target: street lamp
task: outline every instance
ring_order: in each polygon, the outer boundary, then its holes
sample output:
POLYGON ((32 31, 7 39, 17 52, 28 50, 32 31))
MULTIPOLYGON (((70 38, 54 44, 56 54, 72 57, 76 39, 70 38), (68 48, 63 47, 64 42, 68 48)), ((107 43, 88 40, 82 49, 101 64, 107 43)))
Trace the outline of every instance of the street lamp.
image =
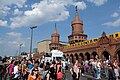
POLYGON ((32 47, 32 43, 33 33, 33 29, 38 27, 36 26, 32 26, 34 27, 30 27, 31 31, 31 36, 30 47, 30 59, 31 57, 32 47))
POLYGON ((19 55, 20 57, 21 49, 21 48, 23 44, 20 44, 19 47, 19 55))

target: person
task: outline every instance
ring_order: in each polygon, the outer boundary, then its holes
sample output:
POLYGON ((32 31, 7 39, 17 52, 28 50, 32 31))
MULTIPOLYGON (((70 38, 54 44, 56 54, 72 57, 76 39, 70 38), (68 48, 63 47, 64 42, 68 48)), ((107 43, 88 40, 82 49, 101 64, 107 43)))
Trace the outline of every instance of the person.
POLYGON ((62 67, 64 71, 66 67, 66 65, 65 60, 62 61, 62 67))
POLYGON ((10 80, 12 79, 12 75, 14 70, 14 60, 12 60, 9 66, 9 72, 10 80))
POLYGON ((4 65, 1 65, 0 63, 0 80, 2 80, 4 69, 4 65))
POLYGON ((19 74, 18 65, 19 65, 17 60, 16 62, 15 60, 14 67, 14 80, 19 80, 19 74))
POLYGON ((28 76, 27 71, 27 66, 28 65, 24 64, 22 66, 22 72, 23 80, 27 80, 28 76))
POLYGON ((49 69, 50 73, 50 79, 55 80, 56 80, 56 76, 55 69, 54 67, 55 63, 53 60, 51 67, 50 65, 50 71, 49 69))
POLYGON ((28 61, 29 65, 28 69, 30 70, 34 67, 33 60, 31 59, 28 61))
POLYGON ((20 78, 22 78, 22 67, 21 60, 19 60, 18 71, 19 69, 20 78))
POLYGON ((78 61, 76 61, 72 68, 71 67, 70 71, 72 75, 73 80, 79 80, 80 74, 79 76, 80 70, 80 68, 78 64, 78 61))
POLYGON ((42 76, 40 74, 40 68, 38 66, 39 63, 36 61, 35 60, 34 66, 30 72, 28 79, 29 80, 41 80, 42 76))
POLYGON ((116 78, 116 80, 118 80, 119 74, 119 68, 117 60, 115 60, 113 64, 114 66, 114 70, 116 78))
POLYGON ((56 66, 57 68, 56 69, 57 73, 56 71, 57 76, 57 80, 61 80, 62 78, 62 70, 61 61, 59 59, 56 66))
POLYGON ((113 69, 113 65, 112 64, 108 64, 108 80, 117 80, 115 78, 115 74, 113 69))
POLYGON ((97 65, 96 65, 98 70, 97 79, 101 79, 101 74, 100 76, 101 68, 101 63, 99 59, 97 61, 97 65))

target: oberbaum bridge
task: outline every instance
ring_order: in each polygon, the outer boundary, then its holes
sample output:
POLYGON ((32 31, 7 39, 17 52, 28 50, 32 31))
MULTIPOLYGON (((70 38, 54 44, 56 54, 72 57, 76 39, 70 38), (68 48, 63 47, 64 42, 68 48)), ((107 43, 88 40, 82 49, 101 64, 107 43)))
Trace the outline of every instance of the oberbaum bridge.
POLYGON ((64 53, 64 57, 69 57, 71 62, 74 62, 75 60, 82 61, 84 59, 90 60, 88 59, 93 58, 98 58, 106 60, 111 60, 109 59, 113 60, 115 59, 119 61, 120 63, 120 32, 113 33, 113 34, 108 35, 107 36, 105 32, 102 33, 101 37, 90 39, 92 40, 87 40, 87 36, 88 35, 84 34, 83 25, 83 21, 79 18, 78 13, 77 7, 76 6, 76 10, 74 19, 71 24, 72 28, 72 34, 68 36, 68 40, 69 44, 65 46, 61 46, 63 45, 59 43, 59 37, 60 37, 58 33, 57 34, 56 26, 55 24, 54 32, 51 36, 52 40, 50 44, 49 45, 50 50, 57 49, 63 52, 64 53))

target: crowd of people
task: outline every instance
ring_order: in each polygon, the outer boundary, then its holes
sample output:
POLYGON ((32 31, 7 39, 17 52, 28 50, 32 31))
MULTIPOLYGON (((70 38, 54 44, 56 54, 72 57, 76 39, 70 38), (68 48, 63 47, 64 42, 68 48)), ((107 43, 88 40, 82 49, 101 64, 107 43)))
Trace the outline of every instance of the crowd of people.
POLYGON ((62 61, 58 59, 59 60, 53 60, 52 62, 52 59, 49 63, 48 61, 46 62, 45 62, 40 59, 31 59, 27 60, 26 58, 22 59, 13 59, 9 62, 11 63, 7 65, 4 67, 0 69, 4 71, 2 72, 6 74, 2 74, 4 75, 0 77, 2 77, 1 80, 59 80, 63 78, 62 74, 64 69, 67 67, 65 66, 66 64, 65 60, 62 60, 62 61))
POLYGON ((120 80, 120 74, 119 76, 120 72, 120 65, 117 60, 112 60, 114 61, 110 60, 104 60, 96 58, 92 58, 89 60, 86 59, 79 62, 77 59, 70 70, 73 78, 73 80, 79 80, 80 76, 83 75, 81 76, 88 75, 89 75, 93 77, 93 79, 103 80, 101 79, 108 80, 120 80))
POLYGON ((120 70, 119 65, 117 61, 117 60, 112 61, 110 60, 105 60, 93 58, 89 59, 91 60, 84 59, 86 60, 76 60, 73 62, 69 63, 68 59, 60 60, 53 60, 45 62, 40 59, 30 59, 28 60, 25 58, 21 59, 12 59, 8 65, 7 63, 4 67, 0 67, 0 79, 3 80, 65 80, 64 74, 66 70, 70 72, 71 74, 69 75, 73 77, 72 78, 71 80, 80 80, 80 78, 81 76, 90 75, 94 77, 95 79, 99 79, 100 80, 104 78, 106 80, 119 80, 119 76, 120 70))

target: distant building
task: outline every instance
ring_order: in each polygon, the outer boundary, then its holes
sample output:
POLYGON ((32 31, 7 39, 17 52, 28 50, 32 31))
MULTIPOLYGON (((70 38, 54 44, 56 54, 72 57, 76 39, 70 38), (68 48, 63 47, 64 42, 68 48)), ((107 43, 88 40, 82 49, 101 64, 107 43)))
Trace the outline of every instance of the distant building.
MULTIPOLYGON (((51 41, 50 39, 45 39, 47 40, 43 40, 37 43, 37 47, 38 53, 44 52, 47 53, 45 52, 50 52, 49 43, 50 45, 51 41)), ((60 44, 66 46, 64 45, 68 45, 68 43, 66 42, 59 41, 60 44)))
POLYGON ((51 42, 51 40, 49 39, 45 39, 47 40, 43 40, 37 43, 38 52, 40 53, 43 52, 49 52, 50 51, 49 46, 49 45, 51 42))

